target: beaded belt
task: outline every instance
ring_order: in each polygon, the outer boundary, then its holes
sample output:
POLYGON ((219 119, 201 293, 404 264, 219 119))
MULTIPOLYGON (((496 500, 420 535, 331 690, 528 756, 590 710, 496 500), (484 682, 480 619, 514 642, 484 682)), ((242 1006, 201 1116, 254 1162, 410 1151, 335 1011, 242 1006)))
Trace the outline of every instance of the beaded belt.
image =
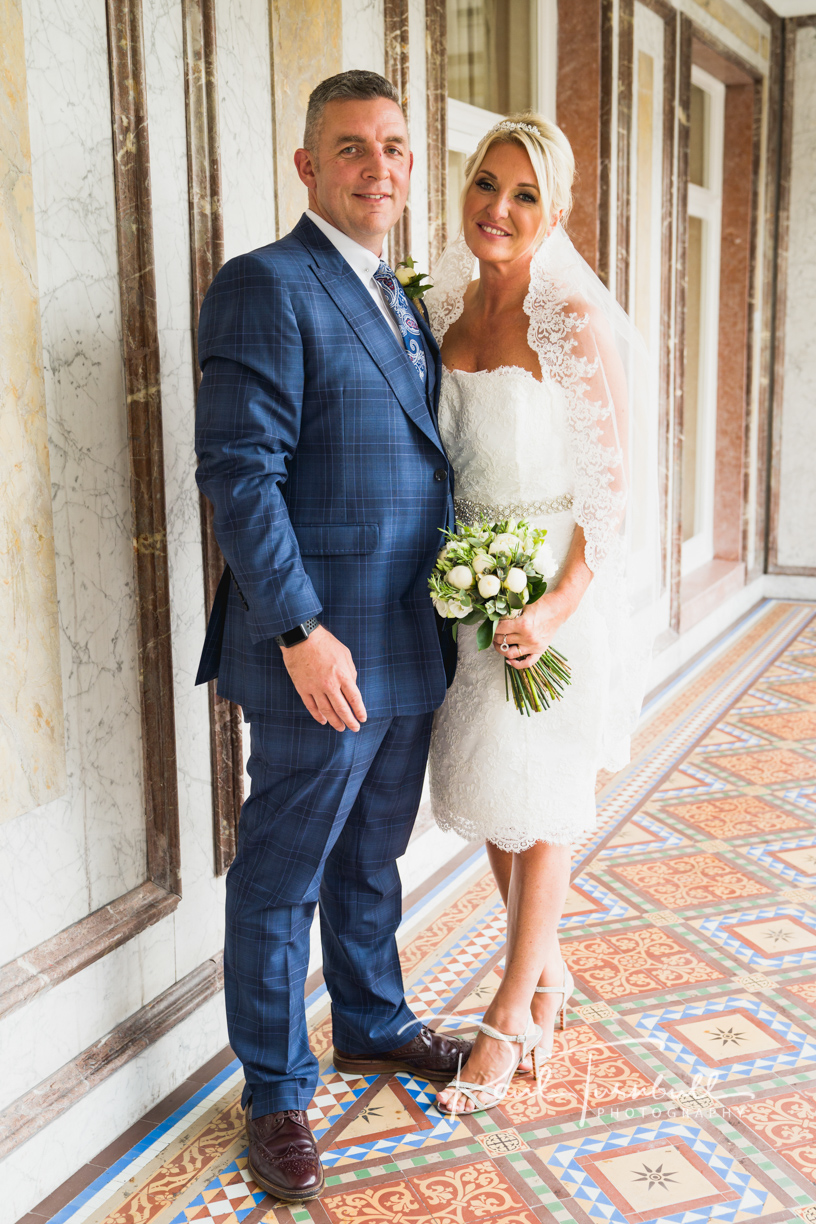
POLYGON ((490 505, 463 498, 455 498, 454 503, 457 520, 469 525, 475 525, 484 520, 490 523, 498 522, 510 518, 521 519, 558 513, 571 509, 573 505, 573 495, 564 494, 556 497, 534 502, 490 505))

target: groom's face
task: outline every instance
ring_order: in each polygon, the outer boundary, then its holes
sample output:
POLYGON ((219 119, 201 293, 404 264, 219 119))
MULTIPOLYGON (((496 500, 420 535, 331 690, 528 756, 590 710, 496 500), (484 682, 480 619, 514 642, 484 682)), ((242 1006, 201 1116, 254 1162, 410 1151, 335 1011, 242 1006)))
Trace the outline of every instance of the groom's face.
POLYGON ((333 100, 324 109, 314 150, 299 149, 294 156, 301 179, 309 189, 309 208, 349 236, 379 256, 384 237, 403 213, 408 194, 412 160, 404 116, 399 106, 386 98, 333 100))

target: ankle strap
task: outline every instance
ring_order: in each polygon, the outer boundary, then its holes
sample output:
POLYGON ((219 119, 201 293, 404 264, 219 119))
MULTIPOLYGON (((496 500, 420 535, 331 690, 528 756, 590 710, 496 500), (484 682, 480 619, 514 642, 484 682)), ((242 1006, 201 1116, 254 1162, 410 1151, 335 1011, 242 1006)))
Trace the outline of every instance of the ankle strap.
POLYGON ((479 1024, 479 1030, 486 1035, 497 1040, 513 1043, 524 1044, 527 1038, 527 1030, 523 1033, 514 1035, 504 1034, 487 1024, 483 1022, 479 1024))

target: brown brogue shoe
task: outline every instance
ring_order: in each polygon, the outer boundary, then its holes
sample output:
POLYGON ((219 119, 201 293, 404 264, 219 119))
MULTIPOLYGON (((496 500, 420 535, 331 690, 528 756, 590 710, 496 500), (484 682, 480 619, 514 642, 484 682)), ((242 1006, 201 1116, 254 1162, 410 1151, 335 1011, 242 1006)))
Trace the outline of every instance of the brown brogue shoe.
POLYGON ((424 1025, 411 1042, 389 1052, 371 1055, 350 1055, 334 1049, 334 1065, 337 1070, 346 1073, 365 1075, 405 1072, 416 1075, 433 1083, 447 1084, 466 1061, 472 1048, 472 1042, 447 1034, 440 1034, 424 1025))
POLYGON ((246 1131, 249 1142, 248 1169, 253 1179, 261 1189, 280 1200, 291 1202, 308 1200, 319 1196, 324 1187, 324 1176, 314 1137, 309 1126, 305 1110, 286 1110, 268 1114, 255 1119, 251 1117, 251 1105, 246 1112, 246 1131))

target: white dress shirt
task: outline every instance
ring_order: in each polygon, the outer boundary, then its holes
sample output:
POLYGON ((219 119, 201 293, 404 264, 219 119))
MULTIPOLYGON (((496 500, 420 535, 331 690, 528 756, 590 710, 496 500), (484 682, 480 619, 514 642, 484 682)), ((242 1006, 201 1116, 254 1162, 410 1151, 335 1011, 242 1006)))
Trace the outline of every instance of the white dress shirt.
POLYGON ((395 318, 378 283, 373 278, 381 261, 379 257, 307 208, 305 215, 315 224, 338 251, 357 275, 386 320, 401 347, 406 347, 395 318))

